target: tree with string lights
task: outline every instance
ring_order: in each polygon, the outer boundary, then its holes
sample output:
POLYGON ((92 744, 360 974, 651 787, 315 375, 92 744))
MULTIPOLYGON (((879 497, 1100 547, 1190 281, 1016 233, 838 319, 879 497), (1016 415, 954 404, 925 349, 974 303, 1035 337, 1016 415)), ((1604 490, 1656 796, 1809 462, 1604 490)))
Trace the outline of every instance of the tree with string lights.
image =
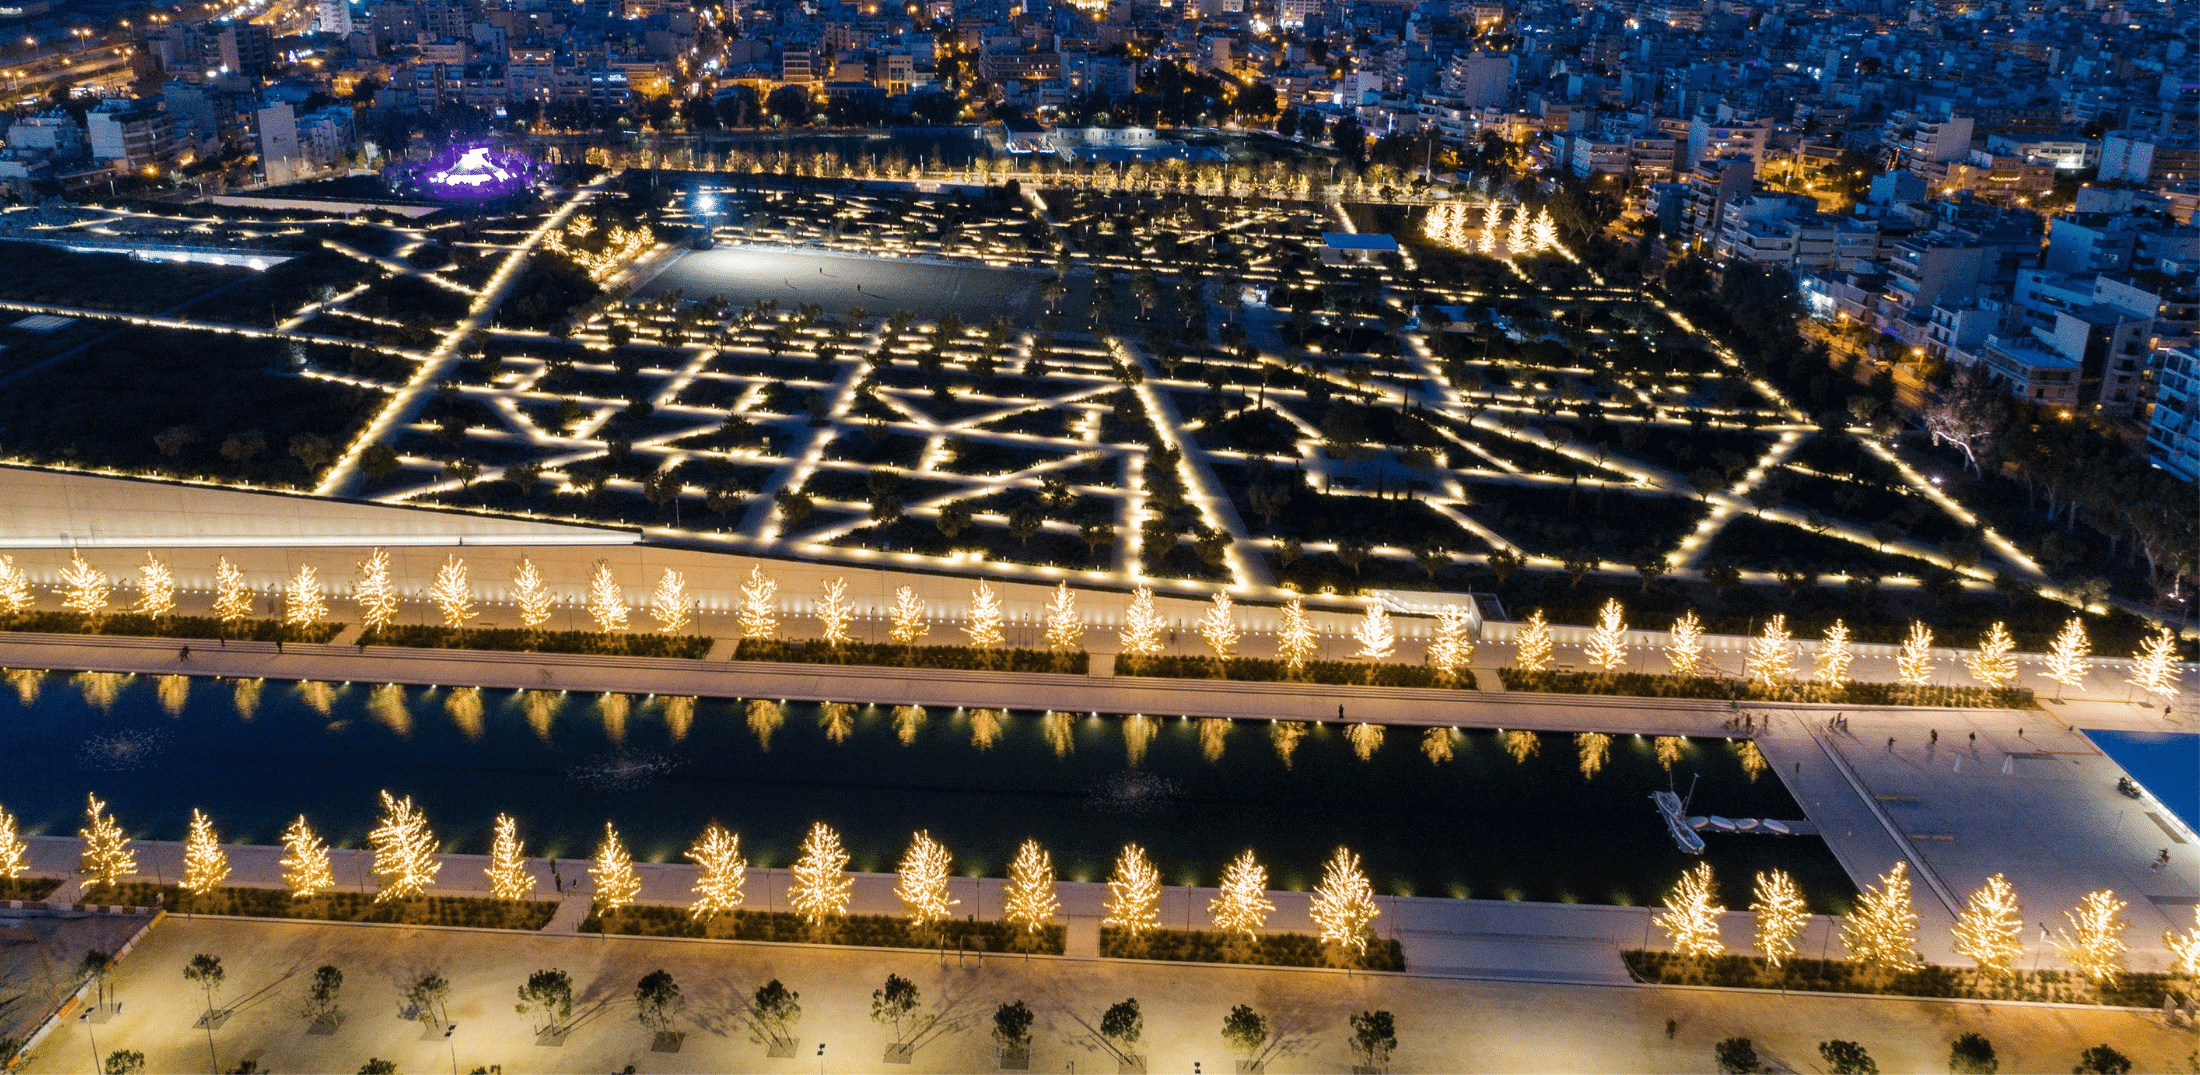
POLYGON ((1996 621, 1981 638, 1976 651, 1966 662, 1971 675, 1989 688, 1997 689, 2009 686, 2015 679, 2018 669, 2015 653, 2015 641, 2002 622, 1996 621))
POLYGON ((998 649, 1005 645, 1004 620, 1003 610, 999 598, 987 582, 980 581, 973 592, 970 609, 964 630, 972 648, 984 650, 998 649))
POLYGON ((541 573, 528 557, 522 556, 512 575, 514 599, 522 627, 530 631, 539 630, 550 620, 553 611, 554 599, 541 573))
POLYGON ((1318 646, 1316 635, 1300 598, 1292 597, 1282 610, 1282 620, 1277 633, 1277 652, 1289 671, 1295 673, 1303 669, 1307 661, 1315 656, 1318 646))
POLYGON ((0 614, 16 616, 35 607, 36 598, 31 588, 28 576, 11 556, 0 555, 0 614))
POLYGON ((741 853, 738 835, 714 822, 708 825, 696 843, 685 852, 686 857, 697 864, 699 871, 693 889, 694 899, 691 906, 691 918, 701 920, 738 909, 745 903, 745 876, 747 861, 741 853))
POLYGON ((490 862, 484 871, 494 897, 503 900, 525 900, 531 898, 539 886, 539 880, 527 866, 523 843, 516 835, 516 820, 509 815, 500 813, 494 821, 490 862))
POLYGON ((1160 875, 1148 858, 1143 848, 1136 844, 1128 844, 1121 851, 1109 881, 1103 923, 1136 938, 1159 927, 1160 875))
POLYGON ((290 626, 312 626, 321 623, 328 616, 328 607, 316 569, 311 565, 300 565, 284 590, 284 623, 290 626))
POLYGON ((928 931, 949 917, 959 901, 952 897, 949 888, 952 860, 950 853, 924 830, 915 834, 897 868, 897 883, 894 890, 911 924, 919 930, 928 931))
POLYGON ((1797 952, 1795 940, 1809 924, 1809 913, 1803 895, 1791 876, 1784 871, 1775 869, 1756 873, 1751 908, 1754 924, 1754 944, 1770 968, 1777 969, 1797 952))
POLYGON ((913 645, 925 637, 929 630, 925 605, 912 587, 902 586, 896 592, 894 602, 890 609, 889 640, 898 645, 913 645))
POLYGON ((1608 598, 1601 608, 1597 625, 1593 629, 1585 649, 1585 654, 1589 662, 1605 672, 1616 671, 1626 663, 1627 653, 1625 638, 1627 627, 1622 604, 1615 598, 1608 598))
POLYGON ((1214 927, 1221 932, 1242 934, 1248 940, 1256 937, 1275 905, 1266 896, 1266 870, 1259 865, 1251 850, 1246 850, 1224 868, 1216 898, 1210 900, 1209 911, 1214 927))
POLYGON ((409 795, 400 800, 385 790, 380 793, 383 811, 376 828, 369 833, 368 842, 373 854, 372 872, 381 880, 375 899, 377 903, 412 899, 424 894, 441 868, 437 842, 422 813, 414 805, 409 795))
POLYGON ((468 621, 476 616, 464 561, 452 554, 439 567, 429 588, 429 597, 439 608, 446 628, 455 629, 464 627, 468 621))
POLYGON ((179 886, 195 896, 204 896, 217 889, 231 872, 228 856, 222 849, 211 821, 202 811, 194 809, 188 829, 184 849, 184 873, 179 886))
POLYGON ((1932 653, 1933 632, 1920 621, 1913 621, 1896 659, 1897 681, 1907 685, 1920 686, 1929 683, 1933 672, 1934 660, 1932 653))
POLYGON ((19 880, 27 870, 27 843, 21 836, 16 817, 4 809, 0 809, 0 881, 13 882, 19 880))
POLYGON ((153 553, 147 552, 145 563, 139 566, 139 596, 135 610, 139 614, 158 620, 172 615, 176 607, 176 582, 172 571, 168 564, 153 553))
POLYGON ((375 549, 367 560, 360 563, 358 580, 355 585, 353 595, 365 631, 371 634, 394 622, 400 608, 400 599, 394 579, 390 557, 385 550, 375 549))
POLYGON ((1533 673, 1547 671, 1556 653, 1550 628, 1541 609, 1535 609, 1516 636, 1516 666, 1520 671, 1533 673))
POLYGON ((820 628, 820 639, 829 645, 837 647, 851 641, 849 629, 855 612, 847 595, 847 584, 844 577, 837 577, 825 583, 815 613, 820 628))
POLYGON ((751 577, 741 586, 738 617, 744 639, 770 640, 776 637, 778 611, 776 593, 776 582, 763 574, 760 565, 752 565, 751 577))
POLYGON ((1084 624, 1076 609, 1074 594, 1065 582, 1060 582, 1045 609, 1045 638, 1049 649, 1059 651, 1077 651, 1083 648, 1084 624))
POLYGON ((1775 614, 1767 620, 1761 633, 1753 639, 1745 667, 1750 678, 1758 680, 1770 688, 1792 677, 1793 671, 1793 652, 1792 637, 1787 628, 1784 614, 1775 614))
POLYGON ((280 860, 285 885, 293 899, 308 899, 333 888, 335 884, 327 845, 312 829, 305 816, 301 814, 284 830, 282 837, 283 855, 280 860))
POLYGON ((651 598, 651 613, 660 634, 677 635, 686 632, 692 625, 693 602, 684 574, 666 567, 661 574, 651 598))
POLYGON ((593 892, 593 905, 601 917, 607 917, 632 904, 639 895, 641 884, 630 854, 611 824, 606 822, 605 835, 589 868, 593 892))
POLYGON ((1218 660, 1226 661, 1235 656, 1235 648, 1239 641, 1240 633, 1235 621, 1231 598, 1226 592, 1218 590, 1213 596, 1211 603, 1196 627, 1197 632, 1218 660))
POLYGON ((845 914, 852 891, 852 881, 845 871, 850 857, 843 848, 838 833, 822 822, 814 823, 802 842, 798 859, 790 869, 792 881, 789 891, 790 903, 797 914, 814 928, 845 914))
POLYGON ((2132 660, 2128 681, 2130 686, 2149 697, 2173 698, 2179 691, 2178 656, 2175 631, 2165 626, 2144 641, 2132 660))
POLYGON ((253 600, 245 584, 243 572, 224 557, 219 557, 216 571, 216 595, 213 608, 217 618, 225 625, 242 621, 253 614, 253 600))
POLYGON ((630 612, 623 589, 617 581, 607 560, 598 560, 591 575, 585 605, 599 632, 608 634, 626 631, 630 612))
POLYGON ((2022 939, 2024 920, 2021 904, 2014 888, 2001 873, 1995 873, 1968 896, 1952 927, 1953 947, 1956 953, 1972 960, 1981 974, 2004 978, 2014 973, 2024 954, 2022 939))
POLYGON ((2070 928, 2066 937, 2056 936, 2052 942, 2073 970, 2100 985, 2109 984, 2122 973, 2128 947, 2124 937, 2129 925, 2122 912, 2129 905, 2110 890, 2103 889, 2087 893, 2077 907, 2065 912, 2070 928))
POLYGON ((1669 643, 1665 650, 1672 674, 1681 677, 1698 676, 1702 661, 1702 648, 1703 628, 1693 609, 1688 609, 1681 618, 1675 620, 1669 632, 1669 643))
POLYGON ((1395 653, 1396 634, 1387 611, 1380 604, 1368 603, 1361 619, 1354 627, 1353 636, 1359 647, 1353 657, 1372 661, 1384 661, 1395 653))
POLYGON ((60 577, 65 590, 63 608, 86 617, 97 617, 105 614, 108 608, 111 585, 106 574, 88 562, 79 551, 72 550, 70 563, 63 570, 60 577))
POLYGON ((1156 610, 1151 588, 1141 585, 1135 592, 1126 610, 1119 636, 1122 653, 1133 656, 1149 656, 1161 653, 1166 626, 1156 610))
POLYGON ((1380 914, 1358 856, 1340 846, 1325 864, 1322 876, 1311 898, 1309 911, 1321 941, 1339 955, 1349 954, 1354 959, 1364 956, 1367 945, 1372 936, 1372 923, 1380 914))
POLYGON ((137 871, 135 853, 128 838, 114 818, 104 811, 106 804, 94 795, 88 795, 85 826, 78 831, 82 843, 79 872, 87 878, 82 887, 115 886, 137 871))
POLYGON ((2074 689, 2082 687, 2089 667, 2090 645, 2084 625, 2079 617, 2072 616, 2050 646, 2047 656, 2046 676, 2062 686, 2074 689))
POLYGON ((1917 953, 1917 917, 1912 900, 1907 862, 1899 861, 1874 885, 1867 885, 1841 926, 1841 939, 1851 959, 1875 972, 1902 973, 1922 966, 1917 953))
POLYGON ((1435 633, 1428 648, 1428 664, 1447 680, 1454 679, 1472 658, 1475 646, 1472 635, 1472 625, 1468 609, 1461 605, 1446 605, 1439 609, 1435 633))
POLYGON ((1825 632, 1815 652, 1815 677, 1820 683, 1836 687, 1846 685, 1853 657, 1850 631, 1843 621, 1837 619, 1825 632))
POLYGON ((1035 840, 1027 839, 1020 846, 1009 867, 1008 879, 1003 891, 1002 919, 1020 930, 1025 938, 1035 938, 1049 925, 1060 910, 1055 873, 1049 855, 1035 840))
POLYGON ((1726 909, 1716 902, 1716 890, 1710 863, 1699 863, 1695 868, 1685 873, 1666 898, 1665 909, 1654 916, 1654 923, 1667 935, 1674 953, 1688 959, 1712 958, 1723 954, 1724 946, 1720 931, 1720 917, 1726 909))
POLYGON ((2195 928, 2184 932, 2166 931, 2164 935, 2165 945, 2171 957, 2171 972, 2190 980, 2200 980, 2200 904, 2194 907, 2195 928))

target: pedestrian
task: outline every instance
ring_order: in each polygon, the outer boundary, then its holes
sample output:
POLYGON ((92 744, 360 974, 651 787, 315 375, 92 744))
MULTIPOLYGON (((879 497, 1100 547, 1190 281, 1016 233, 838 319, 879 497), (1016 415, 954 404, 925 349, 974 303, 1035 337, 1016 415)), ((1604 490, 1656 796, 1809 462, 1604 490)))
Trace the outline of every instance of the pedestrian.
POLYGON ((280 654, 283 653, 283 642, 282 638, 278 636, 275 640, 276 653, 280 654))
POLYGON ((179 649, 179 661, 188 661, 190 658, 190 646, 186 644, 179 649))
POLYGON ((1891 751, 1896 741, 1894 736, 1890 736, 1887 741, 1888 750, 1891 751))
POLYGON ((2025 732, 2024 728, 2020 726, 2017 731, 2017 735, 2020 737, 2024 737, 2025 732))
POLYGON ((1937 729, 1930 730, 1930 742, 1933 744, 1937 744, 1938 735, 1937 733, 1937 729))
POLYGON ((1340 722, 1345 721, 1345 709, 1344 705, 1340 703, 1338 707, 1338 718, 1340 722))
POLYGON ((1976 739, 1976 731, 1969 732, 1969 741, 1971 745, 1975 747, 1976 739))

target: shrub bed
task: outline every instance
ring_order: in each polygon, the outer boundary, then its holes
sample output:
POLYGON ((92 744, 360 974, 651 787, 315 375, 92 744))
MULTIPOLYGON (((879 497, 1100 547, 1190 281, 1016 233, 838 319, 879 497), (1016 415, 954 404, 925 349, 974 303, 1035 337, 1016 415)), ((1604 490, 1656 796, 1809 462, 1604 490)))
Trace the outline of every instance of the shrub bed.
POLYGON ((964 646, 908 646, 850 641, 836 646, 817 640, 773 640, 745 639, 740 642, 734 657, 739 660, 960 670, 984 670, 1070 674, 1085 674, 1090 660, 1086 652, 1060 652, 1019 648, 987 650, 964 646))
POLYGON ((48 878, 0 878, 0 900, 39 901, 46 899, 62 884, 61 880, 48 878))
POLYGON ((1660 698, 1727 699, 1784 702, 1817 702, 1869 706, 1929 706, 1982 708, 2021 708, 2033 705, 2033 692, 2027 688, 1994 688, 1929 684, 1918 685, 1878 682, 1850 682, 1839 686, 1805 681, 1787 681, 1771 686, 1755 681, 1633 672, 1527 671, 1509 666, 1498 671, 1506 690, 1545 693, 1624 695, 1660 698))
POLYGON ((1067 930, 1061 925, 1050 925, 1034 937, 1003 921, 946 920, 933 930, 921 930, 902 918, 880 915, 846 915, 815 928, 792 912, 733 910, 698 921, 683 907, 658 905, 627 906, 606 918, 593 909, 580 925, 580 931, 639 936, 676 937, 921 949, 944 948, 986 952, 1062 954, 1067 930))
POLYGON ((1263 934, 1255 938, 1212 930, 1153 929, 1134 938, 1118 927, 1101 927, 1101 953, 1104 957, 1296 967, 1334 967, 1380 971, 1404 971, 1405 961, 1400 943, 1392 939, 1375 939, 1359 957, 1331 951, 1317 936, 1303 933, 1263 934))
POLYGON ((1309 661, 1294 673, 1282 660, 1240 657, 1225 660, 1207 656, 1145 656, 1121 655, 1116 660, 1117 675, 1195 679, 1217 679, 1270 682, 1298 682, 1341 685, 1475 689, 1478 684, 1472 671, 1463 669, 1449 678, 1430 666, 1373 662, 1309 661))
POLYGON ((293 899, 287 890, 226 886, 200 897, 187 893, 178 886, 127 882, 87 892, 84 902, 163 907, 170 912, 234 916, 350 922, 374 922, 429 926, 454 926, 536 931, 547 925, 558 907, 555 901, 506 901, 480 897, 426 896, 411 900, 375 904, 373 893, 332 892, 306 899, 293 899))
POLYGON ((2127 972, 2105 985, 2066 970, 2021 971, 2005 979, 1983 978, 1971 969, 1933 965, 1900 974, 1876 971, 1847 960, 1793 959, 1774 970, 1761 957, 1730 954, 1708 959, 1689 959, 1664 951, 1627 950, 1622 956, 1631 974, 1639 980, 1656 984, 1678 984, 1944 998, 1966 998, 2088 1004, 2160 1009, 2165 995, 2174 992, 2179 980, 2168 974, 2127 972))
POLYGON ((309 625, 287 625, 276 619, 250 619, 225 624, 215 617, 187 616, 152 617, 136 613, 120 612, 92 618, 74 612, 33 610, 0 620, 0 629, 29 632, 175 638, 188 639, 325 643, 343 630, 343 623, 321 623, 309 625))
POLYGON ((390 625, 377 630, 363 641, 373 644, 408 647, 535 652, 640 657, 702 658, 709 651, 714 639, 702 636, 673 636, 640 632, 607 633, 583 631, 533 631, 517 628, 453 628, 431 625, 390 625))

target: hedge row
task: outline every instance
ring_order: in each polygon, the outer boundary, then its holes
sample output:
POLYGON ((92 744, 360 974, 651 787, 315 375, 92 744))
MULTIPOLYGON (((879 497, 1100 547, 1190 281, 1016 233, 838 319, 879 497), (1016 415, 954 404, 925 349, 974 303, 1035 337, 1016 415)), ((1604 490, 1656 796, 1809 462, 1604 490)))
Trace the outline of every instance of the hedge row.
POLYGON ((2031 689, 1875 682, 1852 682, 1836 685, 1794 679, 1769 686, 1761 681, 1633 672, 1527 671, 1509 666, 1498 671, 1507 691, 1613 695, 1672 698, 1834 703, 1865 706, 1925 706, 1982 708, 2022 708, 2033 704, 2031 689))
POLYGON ((1089 667, 1089 657, 1084 651, 1064 652, 1018 648, 986 649, 964 646, 910 646, 850 641, 836 646, 819 640, 779 640, 743 639, 734 654, 737 660, 914 668, 1084 674, 1089 667))
POLYGON ((118 612, 96 617, 65 611, 39 611, 33 610, 0 619, 0 629, 30 632, 192 639, 324 643, 336 636, 343 628, 343 623, 320 623, 308 625, 287 625, 277 619, 251 619, 226 623, 212 616, 167 616, 158 618, 131 612, 118 612))
POLYGON ((60 879, 42 878, 0 878, 0 900, 43 901, 63 884, 60 879))
POLYGON ((482 897, 424 896, 412 900, 375 903, 373 893, 333 892, 298 900, 282 889, 225 886, 203 896, 187 893, 178 886, 127 882, 88 890, 83 901, 132 906, 161 906, 170 912, 250 917, 441 926, 458 926, 537 931, 548 924, 559 905, 553 901, 508 901, 482 897))
POLYGON ((1662 951, 1628 950, 1622 954, 1627 967, 1638 980, 1654 983, 1943 998, 1964 998, 2094 1004, 2158 1009, 2179 980, 2168 974, 2127 972, 2104 985, 2065 970, 2021 971, 2007 978, 1985 977, 1970 969, 1929 964, 1910 972, 1888 973, 1845 960, 1793 959, 1774 970, 1760 957, 1731 954, 1697 960, 1662 951))
POLYGON ((1356 957, 1325 945, 1318 936, 1302 933, 1277 933, 1248 938, 1240 934, 1208 930, 1153 929, 1134 937, 1118 927, 1102 926, 1100 950, 1104 957, 1296 967, 1334 967, 1379 971, 1403 971, 1406 966, 1401 944, 1392 938, 1372 940, 1364 953, 1356 957))
POLYGON ((890 948, 947 949, 1005 953, 1062 954, 1066 928, 1052 924, 1035 936, 1005 922, 949 920, 929 929, 916 927, 904 918, 880 915, 844 915, 814 927, 792 912, 733 910, 698 921, 686 908, 657 905, 625 907, 606 917, 592 909, 579 927, 582 933, 599 932, 624 935, 829 944, 890 948))
POLYGON ((1115 668, 1117 675, 1171 678, 1411 687, 1474 689, 1478 686, 1473 672, 1463 669, 1448 677, 1430 666, 1373 662, 1309 661, 1295 672, 1282 660, 1242 657, 1225 659, 1196 655, 1122 655, 1117 658, 1115 668))
POLYGON ((714 639, 701 636, 678 636, 641 632, 538 631, 519 628, 454 628, 431 625, 390 625, 378 629, 362 640, 370 644, 423 648, 489 650, 638 657, 702 658, 709 652, 714 639))

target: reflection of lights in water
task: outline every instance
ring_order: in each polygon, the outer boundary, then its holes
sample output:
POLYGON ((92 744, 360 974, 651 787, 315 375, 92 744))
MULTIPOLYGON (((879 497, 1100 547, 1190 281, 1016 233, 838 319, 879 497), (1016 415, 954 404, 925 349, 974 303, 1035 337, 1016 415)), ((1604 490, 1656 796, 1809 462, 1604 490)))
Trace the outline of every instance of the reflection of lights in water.
POLYGON ((128 678, 125 674, 104 672, 83 672, 73 677, 87 703, 103 712, 110 710, 124 687, 128 678))
POLYGON ((694 720, 696 699, 691 696, 673 696, 662 699, 664 717, 671 741, 677 742, 685 738, 694 720))
POLYGON ((1091 812, 1130 815, 1143 815, 1169 806, 1182 795, 1182 787, 1175 781, 1148 773, 1133 771, 1116 774, 1088 788, 1086 806, 1091 812))
POLYGON ((154 761, 167 745, 169 737, 163 730, 141 729, 113 733, 88 739, 80 750, 85 768, 106 771, 125 771, 139 769, 154 761))
POLYGON ((1271 741, 1277 756, 1287 768, 1291 768, 1296 750, 1309 729, 1307 722, 1286 722, 1272 723, 1270 727, 1271 741))
POLYGON ((642 788, 677 769, 681 763, 671 756, 654 752, 645 752, 636 754, 613 754, 601 755, 567 769, 567 776, 570 781, 592 790, 607 791, 628 791, 642 788))
POLYGON ((464 735, 471 740, 479 740, 483 733, 483 705, 479 687, 460 687, 451 691, 444 700, 444 707, 447 714, 464 735))
POLYGON ((1197 724, 1198 736, 1203 759, 1210 763, 1218 762, 1222 758, 1231 724, 1230 720, 1223 718, 1203 718, 1197 724))
POLYGON ((240 719, 246 721, 252 720, 256 714, 264 681, 259 678, 234 680, 234 704, 240 719))
POLYGON ((23 706, 28 707, 36 703, 39 696, 42 681, 46 673, 42 670, 22 669, 7 669, 5 675, 7 682, 14 687, 23 706))
POLYGON ((562 703, 562 696, 560 692, 537 690, 524 691, 522 699, 523 710, 528 724, 544 742, 548 742, 554 718, 562 703))
POLYGON ((161 707, 170 717, 179 716, 187 703, 190 689, 190 681, 188 677, 180 675, 162 675, 156 681, 156 696, 161 707))
POLYGON ((631 711, 631 699, 625 694, 607 693, 600 696, 597 701, 597 709, 607 737, 613 743, 623 742, 626 730, 626 723, 631 711))
POLYGON ((819 724, 830 741, 837 744, 843 742, 850 737, 853 731, 853 722, 852 718, 855 707, 849 703, 837 702, 826 702, 821 705, 819 715, 819 724))
POLYGON ((393 684, 380 684, 371 691, 368 707, 370 715, 401 738, 409 737, 412 731, 412 721, 403 687, 393 684))
POLYGON ((922 706, 904 705, 894 707, 891 712, 891 716, 899 742, 905 747, 913 744, 919 731, 927 719, 926 711, 922 706))
POLYGON ((1042 732, 1050 746, 1058 757, 1066 756, 1073 751, 1072 718, 1068 713, 1050 710, 1045 713, 1041 722, 1042 732))
POLYGON ((785 708, 780 702, 764 699, 753 699, 748 701, 746 708, 746 720, 749 728, 757 736, 761 751, 768 752, 772 735, 784 724, 785 708))
POLYGON ((1134 714, 1123 721, 1123 731, 1129 765, 1136 766, 1141 762, 1153 737, 1158 730, 1154 721, 1142 714, 1134 714))
POLYGON ((992 709, 977 709, 970 712, 972 746, 981 751, 990 749, 1001 733, 1006 715, 1005 711, 992 709))
POLYGON ((311 708, 325 717, 331 715, 335 696, 335 688, 328 682, 307 680, 297 683, 297 690, 302 700, 311 708))

